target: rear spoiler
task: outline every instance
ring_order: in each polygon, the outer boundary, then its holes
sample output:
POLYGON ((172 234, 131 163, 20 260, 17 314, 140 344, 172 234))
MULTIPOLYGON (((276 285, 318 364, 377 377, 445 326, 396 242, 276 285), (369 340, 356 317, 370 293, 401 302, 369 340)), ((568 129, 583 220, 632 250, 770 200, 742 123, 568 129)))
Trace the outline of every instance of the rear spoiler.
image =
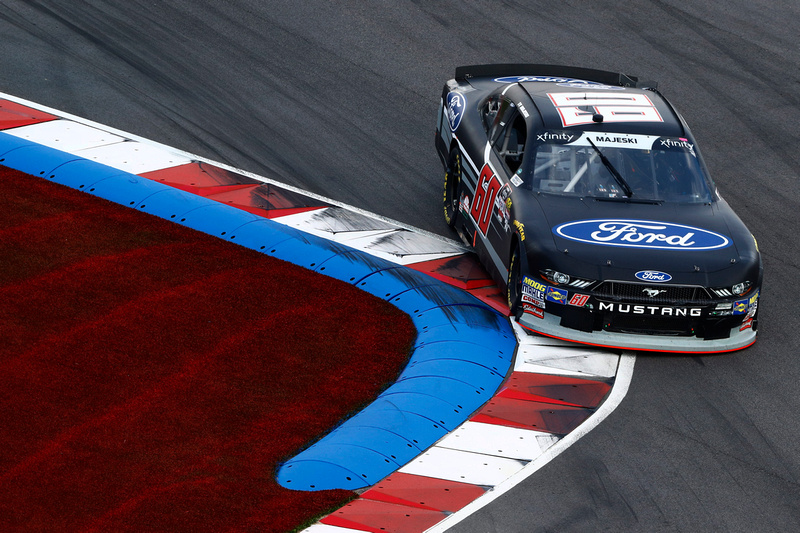
POLYGON ((568 66, 537 64, 487 64, 483 65, 460 66, 456 68, 455 79, 461 81, 467 81, 473 78, 520 76, 539 76, 577 79, 601 83, 606 85, 641 88, 657 89, 657 82, 640 80, 638 77, 614 72, 568 66))

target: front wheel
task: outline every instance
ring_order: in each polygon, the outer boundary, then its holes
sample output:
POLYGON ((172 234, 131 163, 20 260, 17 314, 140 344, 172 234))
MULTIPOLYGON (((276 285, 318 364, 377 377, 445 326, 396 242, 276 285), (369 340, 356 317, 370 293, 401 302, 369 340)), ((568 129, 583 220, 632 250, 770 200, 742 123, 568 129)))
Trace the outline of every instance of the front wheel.
POLYGON ((455 221, 459 203, 458 193, 461 177, 461 159, 459 149, 452 149, 449 155, 445 174, 443 198, 444 216, 446 222, 451 228, 455 226, 455 221))

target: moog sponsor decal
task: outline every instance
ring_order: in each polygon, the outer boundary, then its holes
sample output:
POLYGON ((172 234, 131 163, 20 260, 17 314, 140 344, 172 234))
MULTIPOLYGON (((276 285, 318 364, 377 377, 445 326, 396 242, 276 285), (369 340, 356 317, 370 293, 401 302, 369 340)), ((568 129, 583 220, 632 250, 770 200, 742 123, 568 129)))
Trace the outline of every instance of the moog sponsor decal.
POLYGON ((615 219, 577 220, 553 227, 553 233, 567 239, 596 245, 669 250, 687 250, 691 251, 719 249, 730 245, 730 239, 720 234, 700 228, 684 225, 655 221, 615 219))
POLYGON ((545 292, 547 288, 546 285, 529 277, 525 276, 521 285, 523 296, 526 295, 530 296, 530 301, 535 301, 542 304, 541 307, 544 307, 545 292))

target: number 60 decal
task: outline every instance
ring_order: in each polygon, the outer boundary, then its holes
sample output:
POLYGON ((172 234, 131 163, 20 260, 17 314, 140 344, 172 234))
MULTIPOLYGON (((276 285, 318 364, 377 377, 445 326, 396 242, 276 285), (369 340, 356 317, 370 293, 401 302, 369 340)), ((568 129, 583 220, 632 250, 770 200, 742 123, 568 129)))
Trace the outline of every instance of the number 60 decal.
POLYGON ((496 197, 501 187, 501 183, 487 163, 482 168, 470 210, 470 214, 476 223, 483 236, 486 236, 491 218, 492 210, 496 197))

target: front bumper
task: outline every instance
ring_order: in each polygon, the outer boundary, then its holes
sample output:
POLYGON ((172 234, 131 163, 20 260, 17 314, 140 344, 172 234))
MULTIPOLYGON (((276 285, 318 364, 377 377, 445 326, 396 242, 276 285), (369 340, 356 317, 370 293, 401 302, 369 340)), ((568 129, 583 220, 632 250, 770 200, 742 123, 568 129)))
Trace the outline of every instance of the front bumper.
POLYGON ((676 353, 718 353, 739 350, 752 345, 756 339, 756 331, 752 326, 754 322, 748 322, 745 327, 739 326, 731 328, 729 338, 708 340, 694 336, 672 336, 614 332, 605 330, 583 331, 561 326, 561 317, 550 313, 542 313, 542 317, 525 312, 516 319, 526 330, 559 339, 600 347, 676 353))
POLYGON ((740 350, 754 343, 756 338, 758 304, 760 290, 757 286, 750 295, 733 300, 687 300, 687 296, 697 295, 696 288, 676 285, 660 285, 652 288, 646 285, 619 283, 622 296, 627 291, 632 298, 626 302, 620 299, 612 300, 591 290, 572 292, 526 276, 523 280, 521 302, 515 310, 517 320, 526 330, 565 340, 605 347, 664 352, 689 353, 714 353, 740 350), (681 300, 657 299, 660 293, 681 297, 681 300), (640 293, 649 294, 650 298, 635 297, 640 293))

